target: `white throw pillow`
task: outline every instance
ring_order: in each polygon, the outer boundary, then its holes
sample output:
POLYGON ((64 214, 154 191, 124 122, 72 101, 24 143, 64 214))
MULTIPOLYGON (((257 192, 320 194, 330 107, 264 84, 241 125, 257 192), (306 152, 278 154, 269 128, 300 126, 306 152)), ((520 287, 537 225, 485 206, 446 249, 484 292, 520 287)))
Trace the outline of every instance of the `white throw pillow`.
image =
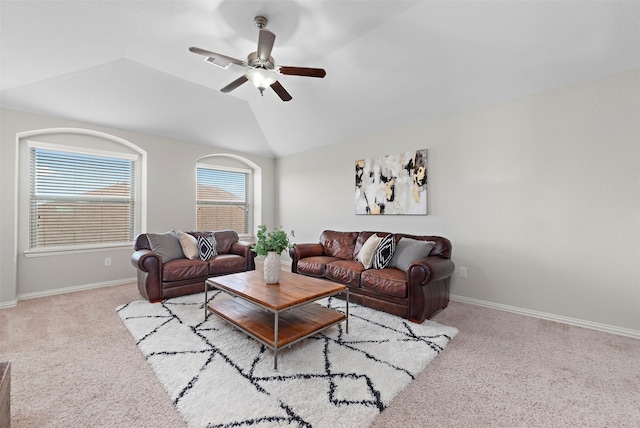
POLYGON ((181 247, 185 256, 189 259, 199 259, 199 253, 197 239, 192 235, 178 230, 178 235, 181 247))
POLYGON ((382 239, 382 237, 379 237, 375 234, 373 234, 365 241, 356 259, 364 265, 365 269, 369 269, 372 267, 373 259, 374 254, 377 247, 382 239))

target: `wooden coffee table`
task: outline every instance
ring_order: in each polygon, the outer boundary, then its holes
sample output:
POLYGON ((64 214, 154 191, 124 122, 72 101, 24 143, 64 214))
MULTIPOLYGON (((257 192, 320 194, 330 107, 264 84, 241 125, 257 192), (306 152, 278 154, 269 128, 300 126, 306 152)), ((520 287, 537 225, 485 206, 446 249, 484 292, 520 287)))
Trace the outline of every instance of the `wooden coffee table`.
POLYGON ((213 312, 270 349, 274 351, 274 369, 277 369, 277 356, 278 350, 291 345, 318 332, 346 320, 346 330, 348 334, 348 318, 349 292, 346 286, 328 281, 282 271, 279 284, 266 284, 262 272, 254 270, 239 273, 209 278, 205 284, 205 321, 209 312, 213 312), (339 294, 346 293, 346 314, 312 303, 323 298, 339 294), (210 286, 231 294, 233 298, 222 300, 207 304, 207 292, 210 286))

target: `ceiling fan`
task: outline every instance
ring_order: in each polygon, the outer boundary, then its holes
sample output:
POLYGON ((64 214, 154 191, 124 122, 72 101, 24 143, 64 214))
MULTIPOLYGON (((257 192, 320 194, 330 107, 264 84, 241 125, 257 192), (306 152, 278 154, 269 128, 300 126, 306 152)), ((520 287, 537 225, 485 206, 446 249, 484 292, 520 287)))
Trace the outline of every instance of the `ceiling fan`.
POLYGON ((277 80, 277 74, 323 78, 326 74, 325 69, 287 66, 277 66, 271 54, 276 35, 265 28, 268 21, 265 16, 256 16, 254 22, 259 30, 257 51, 250 53, 245 61, 196 47, 190 47, 189 51, 206 57, 205 61, 226 69, 231 64, 249 68, 247 72, 221 89, 221 92, 228 93, 240 86, 248 80, 252 82, 260 92, 261 96, 266 88, 270 86, 283 101, 290 101, 292 97, 277 80))

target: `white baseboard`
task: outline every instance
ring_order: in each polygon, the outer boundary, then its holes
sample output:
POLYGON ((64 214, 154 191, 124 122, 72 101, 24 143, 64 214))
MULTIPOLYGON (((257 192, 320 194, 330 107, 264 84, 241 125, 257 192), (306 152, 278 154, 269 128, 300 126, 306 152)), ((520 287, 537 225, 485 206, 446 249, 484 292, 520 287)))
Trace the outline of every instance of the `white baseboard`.
POLYGON ((1 302, 0 303, 0 310, 2 309, 16 307, 18 302, 18 300, 11 300, 13 301, 1 302))
POLYGON ((590 329, 597 330, 609 333, 640 339, 640 331, 620 327, 606 324, 599 323, 542 312, 491 302, 452 294, 449 298, 452 300, 475 305, 533 317, 562 323, 590 329))
POLYGON ((123 279, 89 284, 86 284, 44 291, 20 294, 17 296, 16 305, 17 301, 42 297, 63 294, 71 292, 93 289, 136 282, 136 277, 123 279))

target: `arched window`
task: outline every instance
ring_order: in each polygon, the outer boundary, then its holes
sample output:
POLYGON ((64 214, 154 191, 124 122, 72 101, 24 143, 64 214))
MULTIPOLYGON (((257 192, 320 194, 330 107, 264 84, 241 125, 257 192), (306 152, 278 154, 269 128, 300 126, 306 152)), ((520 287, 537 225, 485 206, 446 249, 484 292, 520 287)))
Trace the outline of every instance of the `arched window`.
POLYGON ((247 236, 252 235, 255 212, 255 196, 256 168, 249 164, 246 159, 221 155, 215 155, 200 159, 196 166, 197 198, 197 230, 234 230, 241 236, 247 236))
POLYGON ((28 213, 28 242, 27 251, 31 253, 99 248, 130 245, 136 235, 141 229, 141 188, 142 153, 135 151, 130 143, 123 145, 124 140, 87 130, 50 131, 32 134, 24 140, 28 149, 29 168, 28 213))

